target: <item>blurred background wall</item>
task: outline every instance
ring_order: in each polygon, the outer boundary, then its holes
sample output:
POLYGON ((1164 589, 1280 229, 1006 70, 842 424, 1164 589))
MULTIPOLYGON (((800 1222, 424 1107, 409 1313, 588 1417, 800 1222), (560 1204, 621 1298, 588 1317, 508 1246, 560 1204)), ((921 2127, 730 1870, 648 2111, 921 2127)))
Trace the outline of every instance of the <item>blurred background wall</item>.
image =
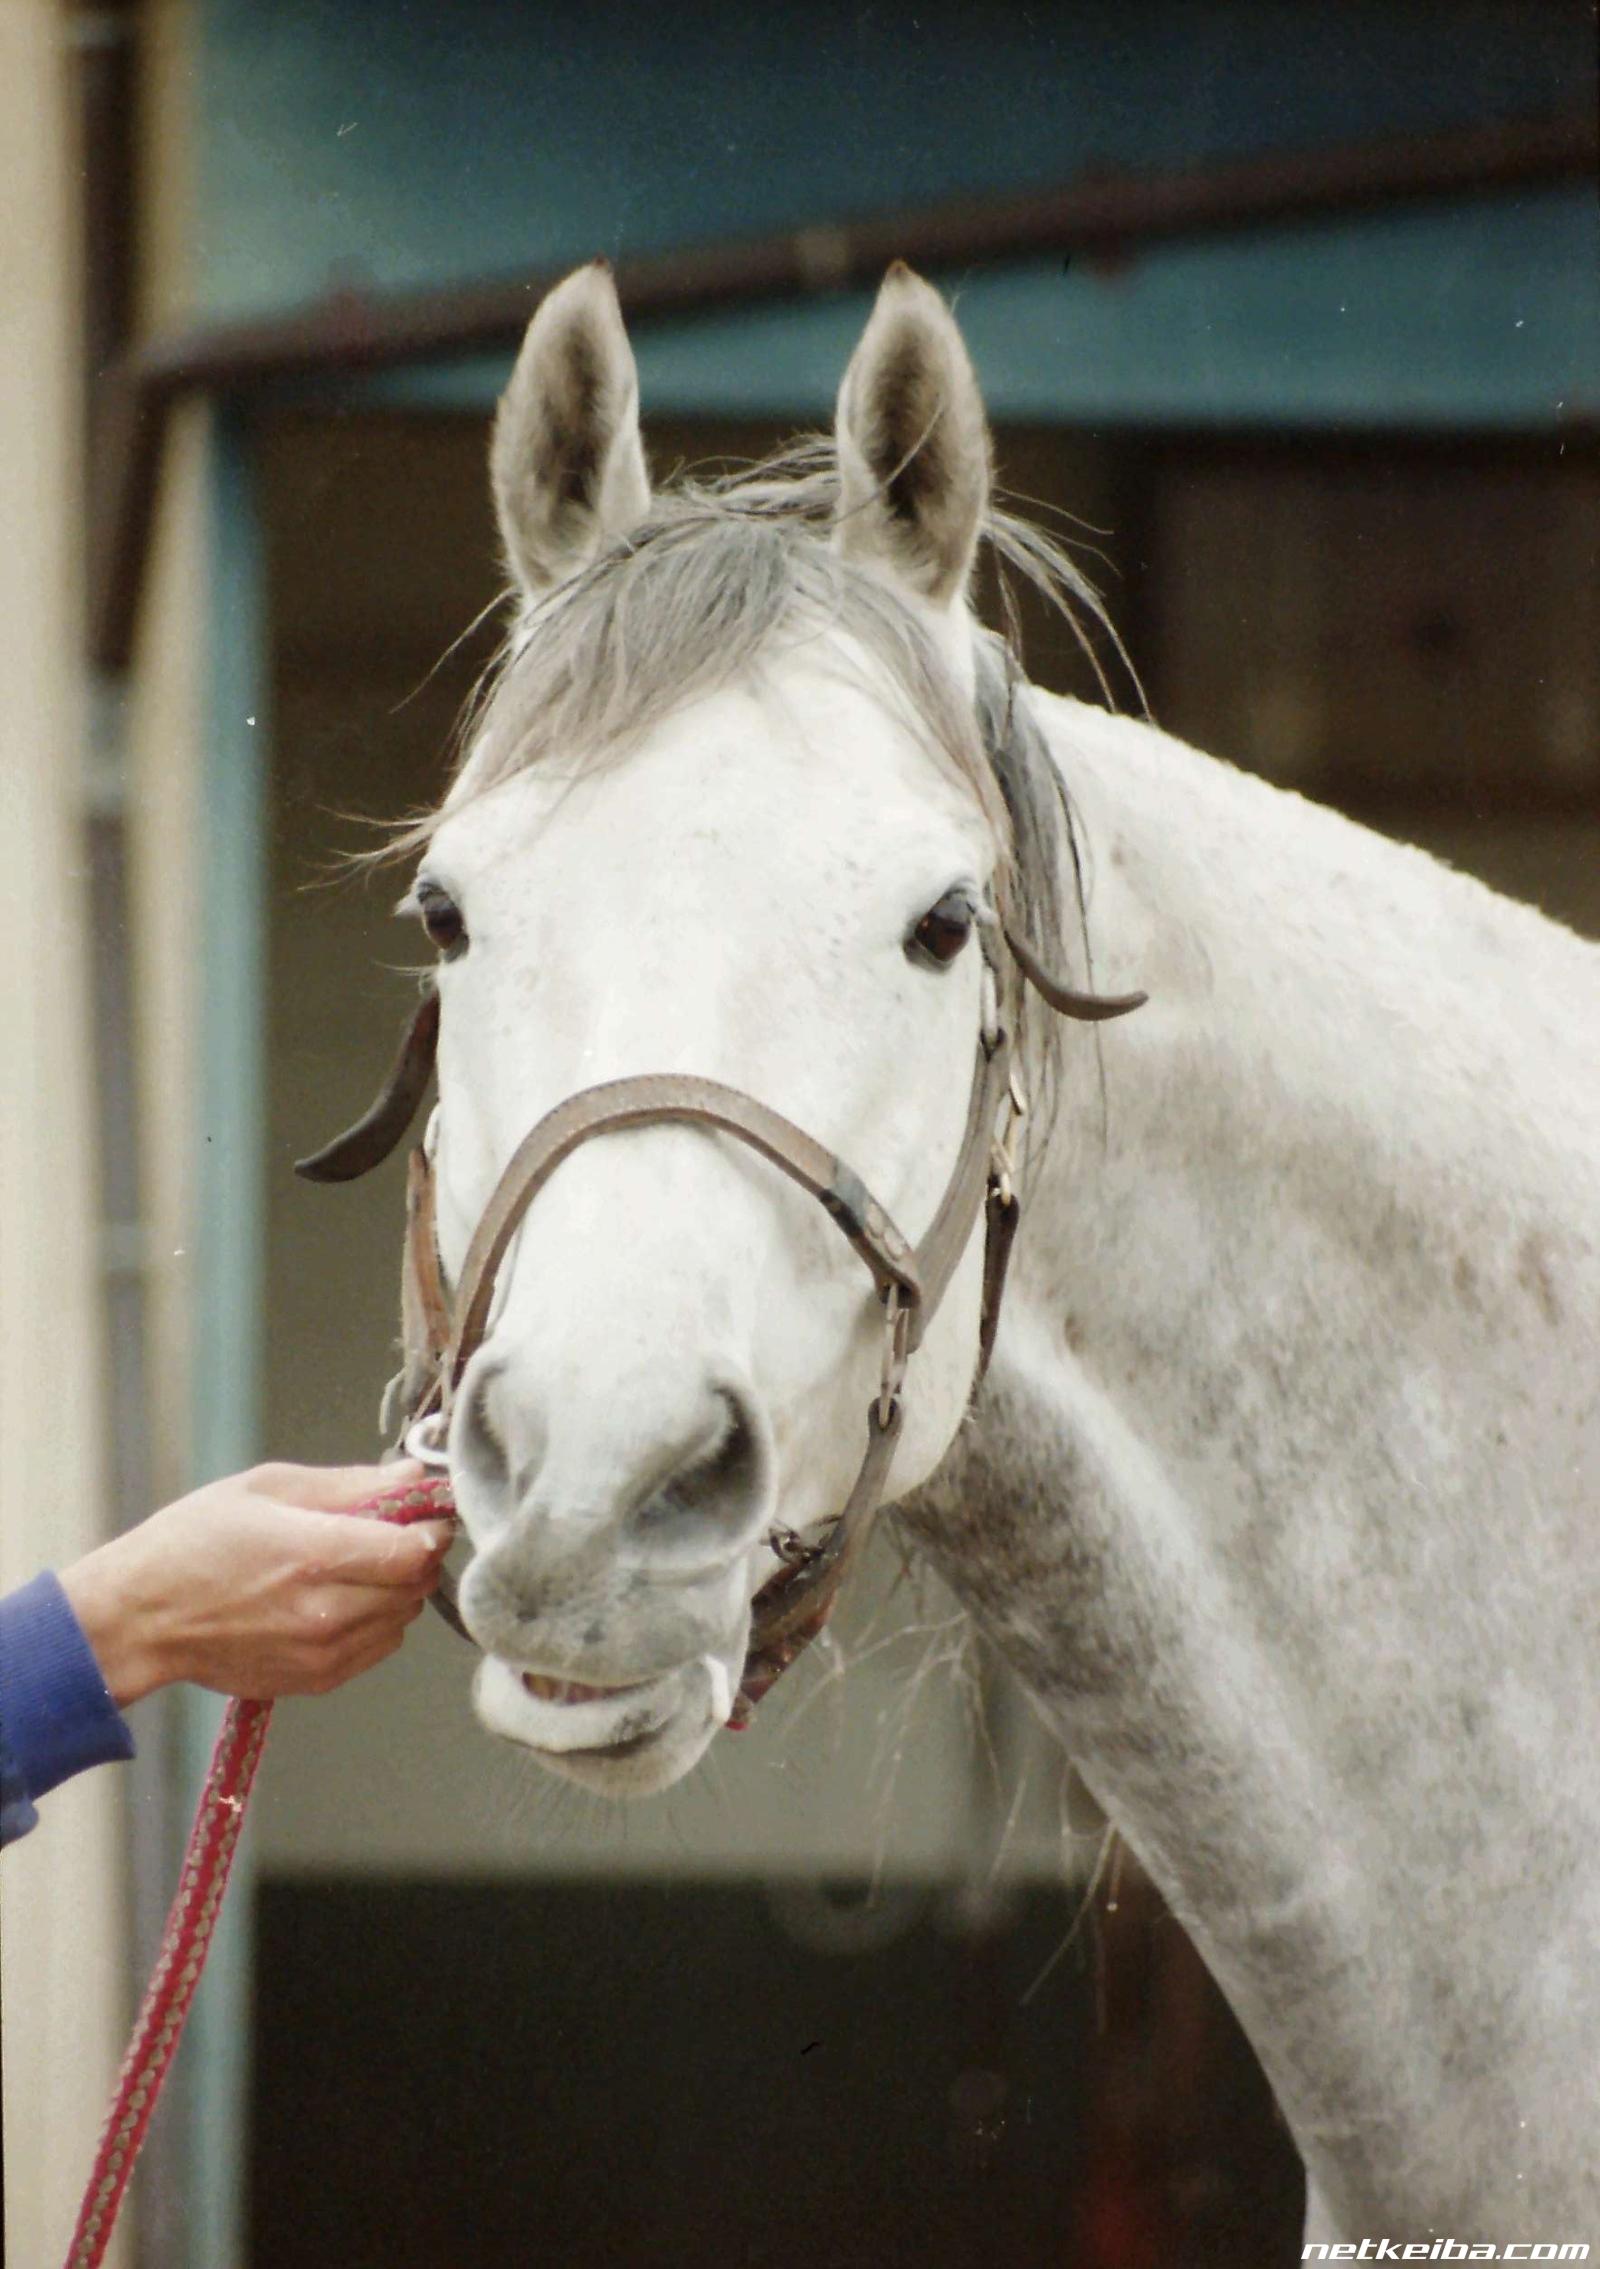
MULTIPOLYGON (((10 7, 0 14, 0 529, 0 830, 7 874, 8 935, 0 964, 0 1302, 0 1591, 74 1557, 100 1539, 106 1497, 91 1068, 86 1040, 89 970, 84 809, 89 794, 81 658, 80 386, 70 120, 62 98, 60 23, 52 10, 10 7)), ((121 1792, 109 1774, 65 1788, 52 1803, 49 1832, 7 1853, 0 1885, 0 2001, 4 2015, 5 2251, 10 2261, 49 2260, 64 2242, 66 2186, 44 2171, 88 2155, 121 2047, 127 1956, 122 1890, 126 1869, 121 1792)))
MULTIPOLYGON (((534 277, 601 252, 628 264, 775 232, 793 246, 793 285, 633 321, 657 473, 823 423, 870 294, 844 285, 854 221, 1172 176, 1189 199, 1256 161, 1375 149, 1365 184, 1315 214, 1077 240, 936 267, 972 347, 1010 487, 1073 515, 1159 721, 1190 739, 1454 858, 1578 925, 1600 930, 1600 637, 1595 580, 1600 304, 1593 184, 1556 165, 1471 178, 1470 150, 1594 111, 1593 11, 1546 0, 956 7, 445 5, 173 0, 112 12, 134 40, 133 326, 145 352, 109 389, 89 522, 96 728, 121 772, 133 1096, 107 1096, 105 1026, 69 1010, 101 1072, 101 1146, 135 1166, 138 1363, 114 1397, 103 1518, 253 1455, 369 1456, 393 1337, 399 1166, 345 1192, 306 1189, 288 1164, 366 1102, 405 1004, 408 940, 338 864, 365 829, 439 793, 454 717, 492 643, 497 579, 482 450, 510 348, 373 354, 395 296, 534 277), (155 470, 150 541, 132 562, 108 540, 140 464, 155 470), (1461 157, 1449 189, 1417 193, 1442 137, 1461 157), (121 580, 124 635, 106 636, 103 599, 121 580)), ((627 1815, 592 1813, 476 1732, 456 1643, 430 1622, 399 1661, 337 1698, 283 1711, 263 1778, 255 1853, 145 2189, 139 2240, 148 2263, 521 2261, 532 2229, 576 2261, 684 2261, 707 2245, 783 2259, 1147 2263, 1292 2259, 1298 2182, 1257 2074, 1175 1928, 1125 1867, 1072 1928, 1101 1840, 1007 1682, 885 1541, 837 1646, 686 1788, 627 1815), (773 2169, 807 2167, 802 2205, 774 2216, 773 2169)), ((210 1717, 194 1704, 143 1708, 130 1901, 135 1948, 149 1947, 210 1717)), ((1097 698, 1081 660, 1034 622, 1034 675, 1097 698)), ((127 1354, 130 1308, 109 1298, 100 1342, 127 1354)))

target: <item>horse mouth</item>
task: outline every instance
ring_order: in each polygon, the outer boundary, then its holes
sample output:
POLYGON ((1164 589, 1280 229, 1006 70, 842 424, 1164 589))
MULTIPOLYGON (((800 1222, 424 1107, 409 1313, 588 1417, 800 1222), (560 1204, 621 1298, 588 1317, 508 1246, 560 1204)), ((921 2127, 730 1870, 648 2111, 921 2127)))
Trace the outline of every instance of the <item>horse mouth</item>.
POLYGON ((475 1710, 485 1728, 530 1753, 548 1768, 604 1795, 647 1795, 681 1777, 697 1759, 731 1708, 732 1671, 722 1661, 703 1656, 644 1682, 604 1685, 529 1670, 491 1654, 482 1660, 475 1683, 475 1710))
POLYGON ((624 1756, 652 1742, 677 1716, 682 1700, 682 1671, 676 1670, 642 1681, 606 1684, 569 1678, 501 1663, 494 1672, 507 1688, 513 1715, 497 1729, 546 1757, 582 1757, 593 1760, 624 1756))
POLYGON ((656 1681, 637 1682, 623 1685, 594 1685, 575 1680, 561 1679, 525 1671, 520 1679, 524 1689, 537 1700, 560 1705, 617 1700, 644 1690, 644 1686, 656 1681))

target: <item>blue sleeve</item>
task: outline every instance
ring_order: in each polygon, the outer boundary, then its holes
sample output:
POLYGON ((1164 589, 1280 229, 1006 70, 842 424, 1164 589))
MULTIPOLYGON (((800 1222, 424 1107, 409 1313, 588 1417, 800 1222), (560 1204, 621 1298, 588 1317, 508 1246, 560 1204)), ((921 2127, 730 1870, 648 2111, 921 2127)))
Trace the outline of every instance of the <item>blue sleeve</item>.
POLYGON ((66 1779, 94 1765, 133 1757, 134 1739, 107 1690, 94 1655, 56 1576, 47 1572, 0 1601, 0 1844, 26 1833, 36 1822, 35 1802, 66 1779))

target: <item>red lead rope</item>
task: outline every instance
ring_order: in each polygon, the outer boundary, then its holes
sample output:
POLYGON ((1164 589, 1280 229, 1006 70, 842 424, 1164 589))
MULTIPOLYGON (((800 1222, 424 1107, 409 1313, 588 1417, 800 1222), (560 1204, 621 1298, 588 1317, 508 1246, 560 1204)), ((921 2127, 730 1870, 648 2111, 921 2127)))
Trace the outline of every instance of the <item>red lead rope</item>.
MULTIPOLYGON (((168 1916, 159 1953, 117 2081, 64 2269, 100 2269, 125 2191, 194 1998, 220 1909, 273 1709, 271 1701, 235 1700, 228 1704, 188 1840, 178 1890, 168 1916)), ((440 1476, 378 1497, 359 1509, 369 1515, 404 1525, 453 1512, 447 1480, 440 1476)))

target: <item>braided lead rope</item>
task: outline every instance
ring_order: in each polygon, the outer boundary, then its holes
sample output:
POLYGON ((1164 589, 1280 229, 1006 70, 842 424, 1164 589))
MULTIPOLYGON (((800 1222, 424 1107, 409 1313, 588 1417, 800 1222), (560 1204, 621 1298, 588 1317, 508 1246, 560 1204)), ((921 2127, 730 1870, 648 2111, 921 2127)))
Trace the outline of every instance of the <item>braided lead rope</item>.
MULTIPOLYGON (((160 2092, 178 2047, 217 1922, 273 1710, 271 1701, 234 1699, 228 1705, 201 1792, 161 1946, 113 2093, 64 2269, 99 2269, 160 2092)), ((402 1525, 452 1512, 448 1482, 441 1476, 380 1496, 359 1509, 363 1513, 402 1525)))

